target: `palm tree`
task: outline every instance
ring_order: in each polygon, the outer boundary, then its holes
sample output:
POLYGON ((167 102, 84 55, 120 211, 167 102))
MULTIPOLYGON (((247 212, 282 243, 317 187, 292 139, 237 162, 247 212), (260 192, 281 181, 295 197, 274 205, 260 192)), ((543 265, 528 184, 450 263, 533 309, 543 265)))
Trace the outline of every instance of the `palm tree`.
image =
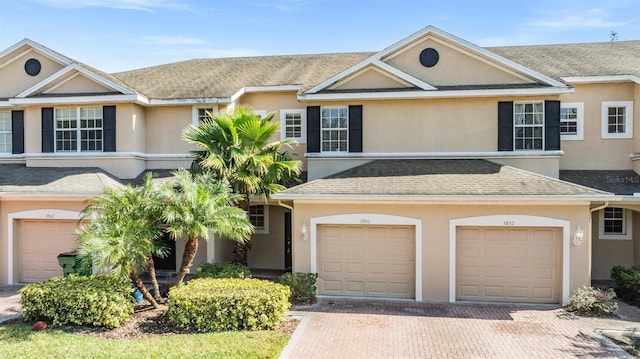
POLYGON ((115 274, 128 276, 143 295, 154 307, 158 307, 157 301, 147 290, 138 274, 140 270, 147 269, 151 272, 155 272, 150 266, 154 263, 149 260, 152 254, 161 257, 166 255, 166 249, 160 246, 157 240, 162 232, 157 194, 153 191, 151 179, 149 174, 141 187, 133 187, 129 185, 122 189, 107 189, 105 193, 90 200, 90 204, 83 210, 84 218, 89 220, 80 229, 78 241, 78 250, 81 255, 89 255, 97 268, 108 270, 115 274))
MULTIPOLYGON (((193 152, 195 157, 192 167, 192 171, 210 170, 218 179, 227 181, 233 192, 242 196, 236 205, 248 213, 250 204, 250 195, 257 194, 267 197, 284 189, 285 185, 296 179, 301 170, 301 161, 292 160, 290 153, 281 151, 282 146, 294 143, 293 141, 277 141, 279 125, 271 122, 273 113, 261 118, 245 107, 237 107, 231 112, 218 115, 209 114, 209 118, 196 126, 189 125, 182 135, 187 142, 198 146, 202 149, 193 152)), ((250 242, 237 242, 233 262, 237 264, 247 265, 250 242)))
POLYGON ((165 184, 162 189, 164 200, 164 218, 167 224, 167 230, 175 240, 186 235, 187 239, 180 269, 176 281, 176 285, 180 285, 189 271, 198 249, 199 237, 208 240, 210 231, 235 241, 243 242, 249 238, 253 230, 245 212, 234 206, 235 202, 240 199, 240 196, 231 194, 227 185, 223 182, 216 181, 209 173, 192 174, 183 169, 175 172, 175 182, 165 184))

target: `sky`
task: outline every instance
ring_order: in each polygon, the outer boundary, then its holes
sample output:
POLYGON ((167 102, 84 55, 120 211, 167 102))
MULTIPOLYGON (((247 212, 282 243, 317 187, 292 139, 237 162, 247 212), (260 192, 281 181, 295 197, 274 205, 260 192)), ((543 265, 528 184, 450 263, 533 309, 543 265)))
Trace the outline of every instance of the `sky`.
POLYGON ((0 0, 0 49, 4 49, 26 38, 101 70, 110 73, 196 58, 371 51, 381 50, 428 25, 432 25, 480 46, 491 46, 610 41, 615 31, 617 41, 640 40, 640 0, 577 0, 495 1, 371 0, 367 1, 351 0, 46 0, 0 0))

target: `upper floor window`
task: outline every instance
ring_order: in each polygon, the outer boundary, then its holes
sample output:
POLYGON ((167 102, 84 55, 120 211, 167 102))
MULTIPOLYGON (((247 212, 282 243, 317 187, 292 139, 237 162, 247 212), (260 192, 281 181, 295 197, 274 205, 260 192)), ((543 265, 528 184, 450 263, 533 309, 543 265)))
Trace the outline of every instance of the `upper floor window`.
POLYGON ((633 138, 633 101, 611 101, 611 102, 602 102, 602 138, 633 138))
POLYGON ((219 108, 211 106, 213 107, 201 106, 203 107, 195 106, 197 107, 193 107, 192 119, 192 123, 193 125, 197 125, 201 122, 213 116, 218 114, 218 109, 219 108))
POLYGON ((280 110, 280 117, 281 139, 284 140, 295 140, 301 143, 305 143, 306 131, 305 126, 306 128, 305 110, 293 109, 295 110, 280 110))
POLYGON ((321 110, 320 126, 321 132, 321 152, 348 152, 348 129, 349 125, 348 106, 342 107, 322 107, 321 110))
POLYGON ((11 111, 0 111, 0 153, 12 153, 12 128, 11 111))
POLYGON ((103 116, 102 107, 75 107, 73 108, 56 108, 54 113, 55 131, 55 149, 57 152, 68 151, 102 151, 103 147, 103 116))
POLYGON ((561 103, 560 114, 560 132, 562 140, 583 140, 584 136, 584 119, 583 111, 584 107, 583 103, 561 103))
POLYGON ((268 233, 268 206, 262 205, 253 205, 249 207, 249 218, 250 222, 254 227, 256 233, 268 233))
POLYGON ((632 229, 631 226, 631 211, 622 208, 608 207, 601 211, 599 225, 600 228, 599 233, 601 239, 621 239, 625 240, 632 239, 631 234, 632 229))
POLYGON ((514 102, 514 150, 540 150, 544 149, 544 102, 514 102))

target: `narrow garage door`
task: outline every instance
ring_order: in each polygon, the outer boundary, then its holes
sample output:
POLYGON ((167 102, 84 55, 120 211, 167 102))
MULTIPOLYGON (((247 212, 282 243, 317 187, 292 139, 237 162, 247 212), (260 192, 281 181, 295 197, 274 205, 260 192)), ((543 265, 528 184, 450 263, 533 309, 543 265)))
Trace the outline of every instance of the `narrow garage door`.
POLYGON ((77 221, 53 221, 31 220, 22 220, 21 247, 22 254, 21 259, 21 282, 36 282, 45 280, 54 276, 61 276, 63 272, 57 261, 57 255, 63 252, 68 252, 74 250, 76 246, 75 239, 75 231, 77 227, 77 221))
POLYGON ((559 303, 561 298, 561 237, 559 229, 549 228, 499 228, 463 227, 457 229, 456 264, 456 300, 498 301, 541 303, 559 303))
POLYGON ((415 298, 415 231, 413 227, 407 226, 381 226, 323 225, 318 227, 318 294, 325 295, 360 296, 408 298, 415 298))

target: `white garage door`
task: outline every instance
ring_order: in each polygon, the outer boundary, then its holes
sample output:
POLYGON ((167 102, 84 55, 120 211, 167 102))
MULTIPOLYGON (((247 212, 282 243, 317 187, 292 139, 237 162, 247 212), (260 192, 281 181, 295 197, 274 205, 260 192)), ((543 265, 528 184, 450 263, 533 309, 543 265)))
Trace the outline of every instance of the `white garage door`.
POLYGON ((65 252, 73 251, 76 247, 75 238, 75 231, 77 227, 77 221, 53 221, 31 220, 22 220, 21 244, 22 248, 21 265, 21 282, 37 282, 45 280, 55 276, 59 276, 63 275, 62 268, 59 266, 57 258, 58 254, 65 252))
POLYGON ((413 226, 368 226, 346 225, 320 225, 318 229, 318 294, 325 295, 360 296, 408 298, 415 298, 415 231, 413 226))
POLYGON ((462 227, 457 229, 456 264, 456 300, 498 301, 541 303, 559 303, 561 299, 561 237, 559 229, 549 228, 502 228, 462 227))

